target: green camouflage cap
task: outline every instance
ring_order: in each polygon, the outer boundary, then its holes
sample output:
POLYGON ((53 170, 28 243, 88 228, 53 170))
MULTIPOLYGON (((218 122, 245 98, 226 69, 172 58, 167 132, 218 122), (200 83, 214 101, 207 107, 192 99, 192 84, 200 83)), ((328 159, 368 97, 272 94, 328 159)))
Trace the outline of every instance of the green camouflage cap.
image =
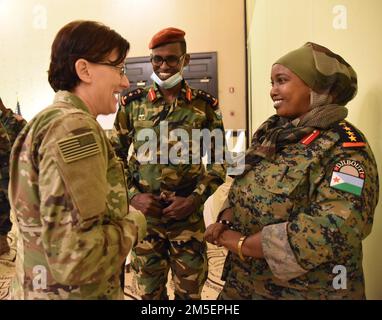
POLYGON ((353 99, 357 92, 357 77, 356 73, 350 65, 340 56, 334 53, 325 47, 308 41, 304 46, 290 52, 278 59, 274 64, 280 64, 288 68, 300 78, 314 91, 320 94, 328 94, 332 99, 332 103, 343 105, 353 99))

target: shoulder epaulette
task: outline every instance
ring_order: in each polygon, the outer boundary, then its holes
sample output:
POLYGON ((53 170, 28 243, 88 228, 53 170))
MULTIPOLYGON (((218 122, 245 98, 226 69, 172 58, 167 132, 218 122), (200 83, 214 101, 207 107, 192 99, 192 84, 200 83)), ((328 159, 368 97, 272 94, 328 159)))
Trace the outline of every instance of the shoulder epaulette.
POLYGON ((346 121, 342 121, 338 123, 332 128, 340 135, 341 142, 343 147, 348 148, 361 147, 365 147, 366 143, 364 139, 355 127, 348 122, 346 121))
POLYGON ((120 100, 120 104, 124 106, 125 106, 132 101, 137 99, 143 96, 144 94, 144 89, 140 88, 138 88, 134 90, 133 91, 122 94, 121 93, 120 100))
POLYGON ((206 101, 215 109, 219 108, 218 107, 218 99, 213 96, 210 94, 202 90, 196 90, 196 96, 201 98, 202 99, 206 101))

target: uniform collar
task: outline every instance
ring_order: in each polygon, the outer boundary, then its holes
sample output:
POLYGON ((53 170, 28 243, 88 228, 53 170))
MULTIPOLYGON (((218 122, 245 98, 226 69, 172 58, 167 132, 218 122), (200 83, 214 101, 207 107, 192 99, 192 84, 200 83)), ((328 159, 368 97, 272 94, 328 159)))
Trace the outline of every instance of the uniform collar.
POLYGON ((54 98, 54 103, 58 103, 59 102, 72 105, 77 108, 82 110, 90 114, 90 112, 88 108, 85 104, 79 97, 68 91, 57 91, 54 98))
MULTIPOLYGON (((152 86, 150 88, 147 95, 147 99, 152 103, 153 103, 163 97, 162 93, 160 92, 159 88, 155 82, 154 82, 152 86)), ((189 86, 185 80, 183 80, 180 92, 179 97, 184 99, 186 101, 191 102, 193 98, 192 90, 189 86)))

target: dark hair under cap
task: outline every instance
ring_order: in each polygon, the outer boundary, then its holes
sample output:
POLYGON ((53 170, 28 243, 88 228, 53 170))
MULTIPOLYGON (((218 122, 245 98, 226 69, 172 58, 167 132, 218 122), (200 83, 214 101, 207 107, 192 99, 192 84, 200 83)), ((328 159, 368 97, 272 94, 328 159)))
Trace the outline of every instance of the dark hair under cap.
POLYGON ((331 102, 336 104, 343 105, 353 99, 357 92, 357 77, 356 73, 350 65, 340 56, 334 53, 327 48, 311 42, 307 42, 304 46, 290 52, 278 59, 274 64, 280 64, 288 68, 307 84, 312 90, 320 94, 328 94, 331 98, 331 102))

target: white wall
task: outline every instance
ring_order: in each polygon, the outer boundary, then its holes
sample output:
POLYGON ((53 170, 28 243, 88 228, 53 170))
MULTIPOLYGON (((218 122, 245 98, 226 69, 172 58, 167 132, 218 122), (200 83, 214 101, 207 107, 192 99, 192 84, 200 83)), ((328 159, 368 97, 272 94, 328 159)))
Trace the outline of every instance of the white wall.
POLYGON ((165 27, 174 26, 185 30, 189 52, 197 52, 218 51, 218 69, 219 97, 226 128, 238 129, 245 128, 245 87, 244 4, 243 0, 112 0, 0 0, 0 91, 0 95, 7 106, 14 108, 18 97, 20 101, 23 114, 27 120, 52 101, 53 91, 47 82, 47 73, 49 62, 50 47, 56 33, 65 23, 77 19, 90 19, 100 21, 110 26, 129 40, 131 47, 129 57, 144 56, 149 55, 148 43, 153 34, 165 27), (235 88, 234 93, 229 93, 229 87, 235 88))

